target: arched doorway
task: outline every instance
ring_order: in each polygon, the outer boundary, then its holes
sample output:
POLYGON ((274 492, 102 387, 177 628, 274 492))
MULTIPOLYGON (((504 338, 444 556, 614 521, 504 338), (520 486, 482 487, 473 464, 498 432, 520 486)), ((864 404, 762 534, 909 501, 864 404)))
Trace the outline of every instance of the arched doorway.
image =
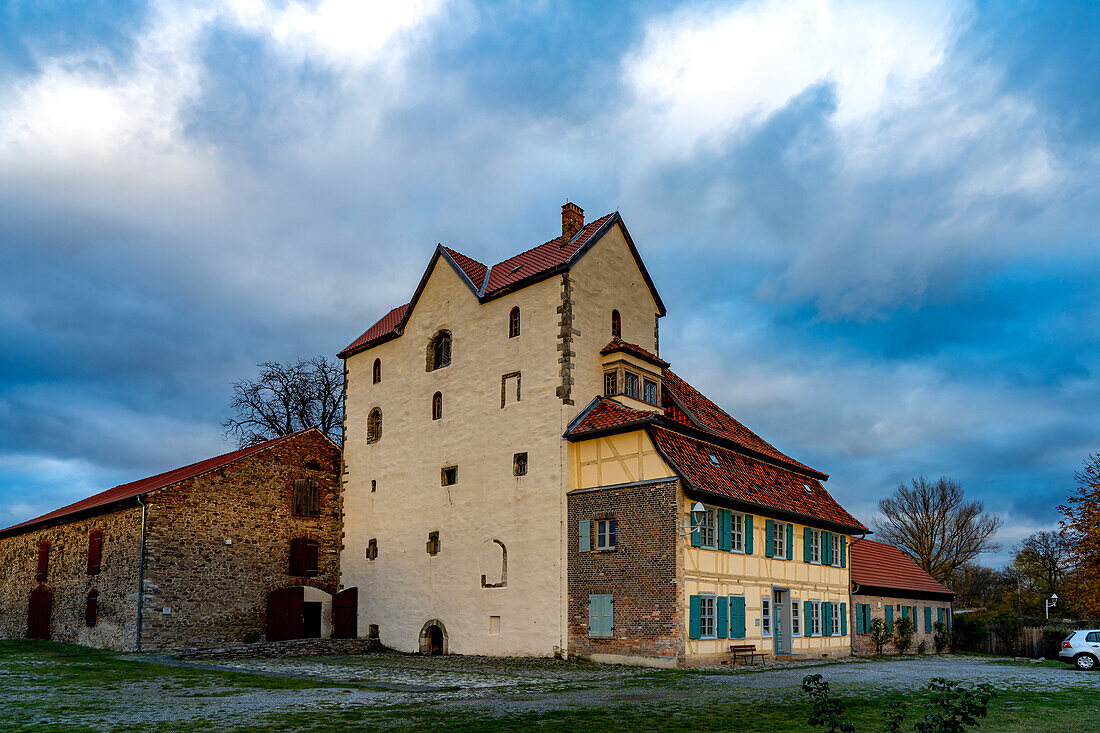
POLYGON ((331 617, 332 597, 324 591, 310 586, 294 586, 271 591, 267 598, 267 611, 266 640, 271 641, 305 638, 322 638, 331 635, 331 617))
POLYGON ((445 627, 441 621, 437 619, 432 619, 423 626, 420 634, 419 641, 420 653, 427 655, 443 655, 448 653, 448 639, 445 627))

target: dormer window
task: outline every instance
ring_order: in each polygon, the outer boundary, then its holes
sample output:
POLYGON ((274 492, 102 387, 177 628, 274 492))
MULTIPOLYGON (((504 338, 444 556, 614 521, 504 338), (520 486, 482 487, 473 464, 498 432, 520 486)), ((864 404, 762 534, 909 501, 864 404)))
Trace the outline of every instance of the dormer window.
POLYGON ((639 379, 638 375, 627 370, 624 375, 624 382, 623 393, 624 395, 635 399, 639 399, 639 379))
POLYGON ((659 406, 659 393, 656 381, 648 379, 643 379, 643 393, 642 397, 643 401, 649 404, 659 406))

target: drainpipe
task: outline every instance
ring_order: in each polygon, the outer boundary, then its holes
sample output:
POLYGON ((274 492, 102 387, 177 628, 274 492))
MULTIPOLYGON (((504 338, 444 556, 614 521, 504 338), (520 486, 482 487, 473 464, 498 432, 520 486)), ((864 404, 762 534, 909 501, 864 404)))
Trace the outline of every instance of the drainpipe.
POLYGON ((142 497, 138 495, 137 500, 142 508, 142 515, 139 560, 138 589, 137 618, 136 643, 135 652, 141 652, 141 647, 142 614, 143 608, 143 579, 145 547, 146 511, 147 506, 142 497))
MULTIPOLYGON (((866 533, 862 533, 859 538, 851 537, 852 541, 848 544, 848 552, 847 565, 849 572, 849 576, 851 579, 852 565, 852 561, 851 550, 854 545, 866 538, 866 533)), ((849 614, 855 610, 854 596, 858 589, 858 585, 850 579, 849 586, 849 601, 848 606, 849 614)), ((849 617, 851 635, 850 636, 850 649, 853 654, 856 652, 855 637, 856 636, 854 619, 849 617)))

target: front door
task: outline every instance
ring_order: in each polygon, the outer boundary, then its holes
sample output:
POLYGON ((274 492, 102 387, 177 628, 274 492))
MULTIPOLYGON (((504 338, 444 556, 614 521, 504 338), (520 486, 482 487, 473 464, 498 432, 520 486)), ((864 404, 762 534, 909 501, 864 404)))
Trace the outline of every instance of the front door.
POLYGON ((51 630, 52 598, 51 592, 46 587, 38 587, 33 590, 30 596, 28 614, 28 638, 37 639, 49 639, 51 630))
POLYGON ((303 598, 304 592, 301 586, 275 590, 269 593, 267 601, 267 617, 266 640, 271 641, 277 641, 302 638, 303 634, 303 598))
POLYGON ((775 589, 773 593, 772 609, 773 613, 773 626, 774 654, 779 655, 790 654, 790 624, 788 604, 789 592, 783 589, 775 589))

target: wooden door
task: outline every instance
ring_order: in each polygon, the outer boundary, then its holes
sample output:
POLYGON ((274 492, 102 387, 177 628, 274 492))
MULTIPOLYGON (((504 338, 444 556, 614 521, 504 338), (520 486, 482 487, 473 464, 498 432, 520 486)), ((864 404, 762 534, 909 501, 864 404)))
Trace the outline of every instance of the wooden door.
POLYGON ((339 592, 334 598, 333 605, 333 625, 332 638, 352 639, 357 637, 357 612, 358 600, 356 586, 339 592))
POLYGON ((270 592, 267 601, 267 641, 275 641, 302 638, 303 626, 303 589, 300 585, 295 587, 280 589, 270 592))
POLYGON ((40 587, 34 589, 30 595, 28 615, 28 638, 35 639, 49 639, 51 629, 52 595, 48 588, 40 587))

